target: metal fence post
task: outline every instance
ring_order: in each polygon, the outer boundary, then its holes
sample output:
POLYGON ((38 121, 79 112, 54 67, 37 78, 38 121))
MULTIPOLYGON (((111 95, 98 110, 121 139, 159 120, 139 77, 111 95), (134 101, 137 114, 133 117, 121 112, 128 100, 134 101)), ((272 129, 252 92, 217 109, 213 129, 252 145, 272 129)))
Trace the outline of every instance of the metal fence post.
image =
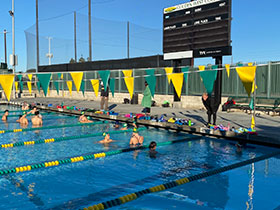
POLYGON ((270 98, 271 94, 271 63, 269 60, 268 66, 267 81, 267 98, 270 98))

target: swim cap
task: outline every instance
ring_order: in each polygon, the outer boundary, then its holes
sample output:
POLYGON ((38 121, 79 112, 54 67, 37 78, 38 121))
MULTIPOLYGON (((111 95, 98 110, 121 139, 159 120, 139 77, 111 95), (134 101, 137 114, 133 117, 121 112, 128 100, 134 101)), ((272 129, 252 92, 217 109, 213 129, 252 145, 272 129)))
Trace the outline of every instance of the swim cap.
POLYGON ((134 128, 133 131, 133 133, 138 133, 138 132, 137 128, 134 128))
POLYGON ((90 116, 88 116, 87 118, 89 121, 90 117, 90 116))
POLYGON ((127 127, 127 123, 124 123, 123 127, 127 127))
POLYGON ((83 111, 80 113, 83 115, 86 113, 83 111))
POLYGON ((103 136, 106 136, 108 134, 105 132, 104 131, 103 136))
POLYGON ((27 113, 24 111, 23 114, 24 115, 27 113))

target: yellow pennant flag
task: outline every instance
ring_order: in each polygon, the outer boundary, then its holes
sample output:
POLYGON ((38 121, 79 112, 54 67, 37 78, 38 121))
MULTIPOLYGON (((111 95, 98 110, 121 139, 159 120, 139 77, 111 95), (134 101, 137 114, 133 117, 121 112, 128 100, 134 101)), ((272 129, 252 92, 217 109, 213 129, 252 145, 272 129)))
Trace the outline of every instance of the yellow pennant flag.
POLYGON ((246 66, 244 67, 236 67, 236 70, 243 84, 244 88, 245 88, 248 95, 249 96, 250 96, 253 88, 253 85, 255 77, 256 69, 258 67, 254 66, 246 66))
POLYGON ((125 77, 132 77, 133 70, 122 70, 123 73, 125 77))
POLYGON ((12 74, 10 75, 0 75, 0 83, 3 89, 5 94, 8 101, 10 101, 11 91, 12 91, 12 87, 14 80, 14 75, 12 74))
POLYGON ((15 88, 17 92, 18 90, 18 82, 15 82, 15 88))
POLYGON ((171 79, 176 92, 179 98, 181 97, 182 87, 183 87, 184 73, 174 73, 171 75, 171 79))
POLYGON ((63 77, 64 74, 62 72, 60 79, 63 79, 64 75, 63 77))
POLYGON ((98 97, 99 85, 99 80, 97 79, 92 79, 91 82, 94 92, 96 97, 98 97))
POLYGON ((205 66, 198 66, 198 67, 200 71, 204 71, 205 70, 205 66))
POLYGON ((32 80, 32 74, 28 74, 28 77, 31 82, 32 80))
POLYGON ((227 73, 228 79, 230 76, 230 64, 225 64, 225 66, 227 73))
POLYGON ((74 72, 70 73, 74 82, 77 92, 79 92, 81 84, 83 77, 83 72, 74 72))
POLYGON ((67 81, 67 86, 69 90, 70 95, 72 96, 72 81, 67 81))
POLYGON ((251 62, 247 64, 249 65, 247 66, 253 66, 253 63, 251 62))
POLYGON ((251 123, 251 128, 254 129, 255 129, 255 121, 254 116, 252 116, 251 123))
POLYGON ((29 80, 29 82, 27 82, 27 86, 30 94, 32 93, 32 84, 29 80))
POLYGON ((48 96, 50 96, 50 87, 48 87, 47 94, 48 92, 48 96))
POLYGON ((134 87, 134 77, 127 77, 123 79, 125 80, 125 82, 131 98, 133 97, 134 87))
POLYGON ((173 67, 167 67, 169 68, 165 68, 166 76, 167 74, 168 84, 170 84, 171 78, 171 76, 173 72, 173 67))

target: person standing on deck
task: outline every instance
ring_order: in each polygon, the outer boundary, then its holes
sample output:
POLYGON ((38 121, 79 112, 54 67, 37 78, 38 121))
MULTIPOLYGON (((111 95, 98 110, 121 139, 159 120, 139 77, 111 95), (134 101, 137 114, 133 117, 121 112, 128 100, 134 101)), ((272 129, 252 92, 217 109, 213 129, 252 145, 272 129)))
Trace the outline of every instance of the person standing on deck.
POLYGON ((109 88, 108 86, 106 91, 105 88, 103 84, 103 82, 101 82, 101 110, 106 110, 108 110, 108 106, 109 92, 109 88), (104 103, 105 105, 105 109, 104 108, 104 103))
POLYGON ((216 125, 216 116, 219 105, 219 104, 215 98, 210 96, 210 98, 207 93, 203 93, 202 97, 202 101, 207 111, 208 118, 207 127, 208 125, 208 128, 211 123, 211 117, 213 114, 213 125, 216 125))
POLYGON ((143 98, 141 104, 144 108, 145 112, 144 110, 145 114, 150 115, 151 110, 152 98, 151 92, 147 82, 145 82, 145 89, 143 94, 143 98))

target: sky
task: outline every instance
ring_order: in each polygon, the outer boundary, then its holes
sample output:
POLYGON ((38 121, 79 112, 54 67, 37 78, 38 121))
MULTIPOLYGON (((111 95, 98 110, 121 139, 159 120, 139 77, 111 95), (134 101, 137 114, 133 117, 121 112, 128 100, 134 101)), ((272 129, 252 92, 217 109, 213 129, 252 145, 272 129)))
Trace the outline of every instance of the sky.
MULTIPOLYGON (((108 58, 104 55, 111 53, 113 57, 126 56, 125 48, 122 53, 107 48, 106 44, 112 47, 113 45, 120 46, 125 45, 125 40, 120 41, 116 36, 111 38, 111 32, 105 30, 107 23, 112 30, 118 30, 119 26, 124 28, 127 21, 135 25, 138 31, 143 26, 141 34, 147 27, 155 30, 146 30, 145 40, 141 36, 134 40, 135 48, 132 52, 132 56, 140 54, 141 56, 161 53, 162 46, 156 46, 152 44, 156 42, 161 45, 162 33, 163 9, 167 7, 187 2, 179 0, 92 0, 92 14, 98 21, 100 31, 104 30, 104 37, 98 33, 92 35, 97 39, 94 46, 100 45, 94 49, 94 58, 97 60, 108 58), (151 49, 141 49, 141 45, 146 45, 151 46, 151 49), (150 35, 151 39, 147 39, 150 35)), ((228 56, 224 58, 224 63, 237 62, 241 61, 246 62, 263 62, 280 60, 280 30, 279 23, 280 15, 279 11, 280 5, 280 1, 272 0, 264 1, 254 0, 232 0, 233 7, 232 10, 232 35, 233 56, 228 56)), ((61 44, 71 41, 64 29, 63 25, 56 26, 56 22, 60 22, 72 20, 72 13, 75 9, 80 14, 84 14, 80 21, 84 29, 86 29, 87 0, 39 0, 39 9, 40 31, 43 37, 49 31, 56 31, 55 36, 62 39, 55 40, 61 44)), ((15 21, 16 53, 18 56, 18 62, 17 71, 25 71, 27 66, 26 51, 26 39, 24 31, 32 26, 35 22, 35 0, 15 0, 15 21)), ((11 33, 12 23, 11 18, 8 12, 11 8, 12 0, 1 0, 0 15, 0 59, 3 63, 4 57, 3 34, 1 33, 5 28, 9 32, 7 36, 8 54, 12 54, 12 37, 11 33)), ((210 64, 214 63, 213 59, 209 58, 195 59, 195 65, 210 64)), ((84 43, 87 38, 87 32, 80 30, 81 46, 86 44, 84 43)), ((46 36, 42 42, 42 48, 47 52, 46 46, 44 46, 47 41, 46 36)), ((73 52, 65 46, 65 51, 73 52)), ((42 58, 43 62, 47 62, 47 58, 42 58)))

